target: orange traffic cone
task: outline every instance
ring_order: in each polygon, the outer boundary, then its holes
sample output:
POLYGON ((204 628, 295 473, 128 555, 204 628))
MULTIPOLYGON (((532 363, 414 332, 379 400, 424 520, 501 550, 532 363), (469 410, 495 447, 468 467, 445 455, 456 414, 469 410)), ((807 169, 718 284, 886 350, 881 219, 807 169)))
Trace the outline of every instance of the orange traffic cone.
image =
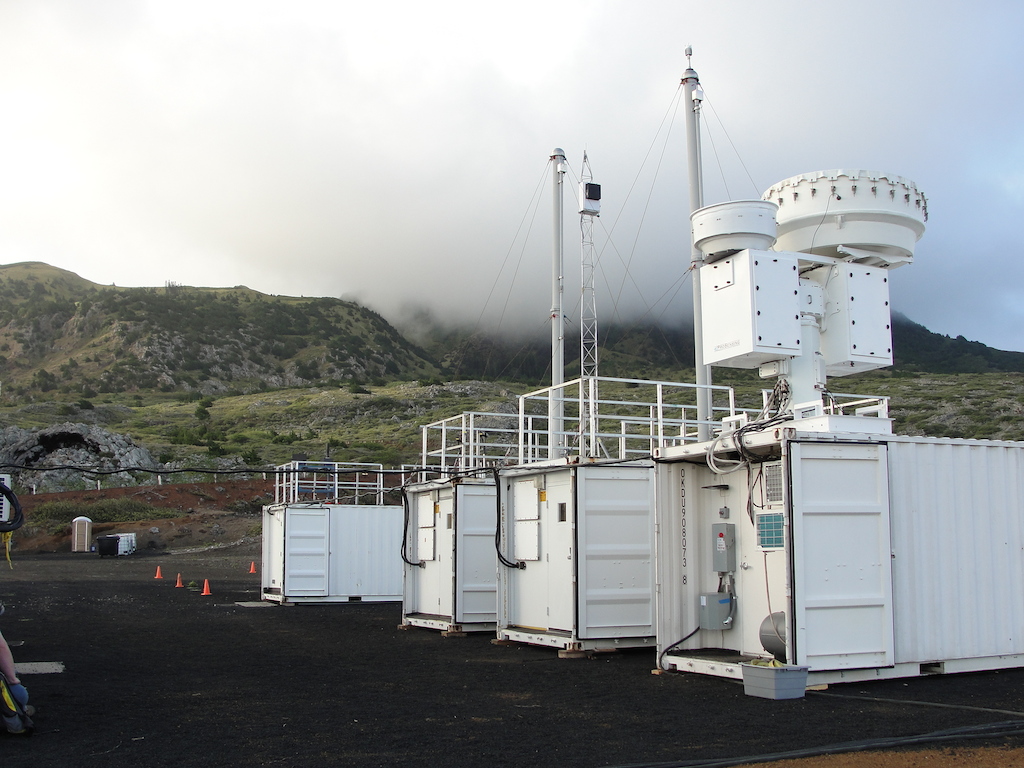
POLYGON ((154 577, 156 579, 161 579, 163 578, 161 568, 160 566, 157 566, 156 571, 156 573, 154 577))
POLYGON ((177 575, 177 580, 175 586, 177 588, 183 588, 184 586, 181 575, 179 572, 177 575))
POLYGON ((252 574, 258 573, 257 572, 254 560, 253 562, 252 560, 250 568, 248 572, 252 574))
POLYGON ((204 587, 201 595, 212 595, 210 587, 209 580, 205 578, 204 583, 204 587))

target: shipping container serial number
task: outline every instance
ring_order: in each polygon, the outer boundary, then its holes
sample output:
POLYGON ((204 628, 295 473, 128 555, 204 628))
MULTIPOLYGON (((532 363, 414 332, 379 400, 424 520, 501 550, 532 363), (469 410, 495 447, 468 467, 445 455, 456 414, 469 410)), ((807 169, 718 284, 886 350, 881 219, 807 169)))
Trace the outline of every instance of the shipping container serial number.
POLYGON ((687 530, 686 507, 685 478, 685 471, 681 471, 680 484, 681 536, 681 567, 682 571, 681 580, 682 585, 687 585, 687 576, 686 572, 687 564, 687 530))

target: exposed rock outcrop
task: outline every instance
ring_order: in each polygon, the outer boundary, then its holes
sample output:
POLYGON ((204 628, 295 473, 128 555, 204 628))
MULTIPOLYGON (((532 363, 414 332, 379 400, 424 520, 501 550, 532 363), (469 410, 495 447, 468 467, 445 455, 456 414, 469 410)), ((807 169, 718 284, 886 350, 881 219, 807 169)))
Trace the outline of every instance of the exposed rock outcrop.
POLYGON ((117 484, 135 484, 128 470, 135 468, 154 469, 159 467, 147 449, 136 444, 129 436, 111 432, 95 425, 66 422, 62 424, 36 430, 27 430, 9 426, 0 432, 0 464, 9 466, 0 467, 0 471, 10 472, 22 486, 53 492, 81 488, 83 475, 79 469, 86 468, 115 475, 117 484))

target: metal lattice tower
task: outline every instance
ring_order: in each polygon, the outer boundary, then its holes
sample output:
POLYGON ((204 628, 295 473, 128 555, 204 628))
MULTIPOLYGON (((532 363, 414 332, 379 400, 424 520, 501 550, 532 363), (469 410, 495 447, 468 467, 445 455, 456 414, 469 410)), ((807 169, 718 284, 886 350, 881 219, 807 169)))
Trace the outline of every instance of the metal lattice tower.
POLYGON ((580 421, 580 455, 595 456, 600 449, 599 440, 595 437, 598 433, 598 396, 597 387, 598 365, 598 324, 595 289, 595 259, 593 237, 594 219, 599 216, 601 192, 600 185, 593 183, 588 158, 584 151, 581 175, 579 208, 582 246, 581 255, 582 292, 581 307, 581 375, 586 387, 581 405, 582 409, 580 421), (590 435, 594 443, 588 444, 585 435, 590 435))
POLYGON ((584 151, 581 178, 580 221, 582 244, 581 262, 582 284, 581 319, 581 377, 596 377, 598 373, 598 324, 595 288, 595 260, 593 236, 594 219, 599 215, 600 185, 593 184, 588 157, 584 151))

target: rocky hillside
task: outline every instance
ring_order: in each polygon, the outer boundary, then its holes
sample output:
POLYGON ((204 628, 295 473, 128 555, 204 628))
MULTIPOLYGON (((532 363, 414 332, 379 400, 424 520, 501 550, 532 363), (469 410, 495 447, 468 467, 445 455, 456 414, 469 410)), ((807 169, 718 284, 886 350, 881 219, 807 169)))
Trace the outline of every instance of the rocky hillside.
POLYGON ((229 289, 210 289, 168 285, 162 288, 121 288, 94 284, 74 274, 38 262, 0 266, 0 379, 7 395, 45 397, 52 392, 89 398, 102 393, 148 390, 196 392, 209 395, 307 385, 430 377, 438 373, 434 363, 379 315, 355 303, 338 299, 268 296, 241 286, 229 289))

